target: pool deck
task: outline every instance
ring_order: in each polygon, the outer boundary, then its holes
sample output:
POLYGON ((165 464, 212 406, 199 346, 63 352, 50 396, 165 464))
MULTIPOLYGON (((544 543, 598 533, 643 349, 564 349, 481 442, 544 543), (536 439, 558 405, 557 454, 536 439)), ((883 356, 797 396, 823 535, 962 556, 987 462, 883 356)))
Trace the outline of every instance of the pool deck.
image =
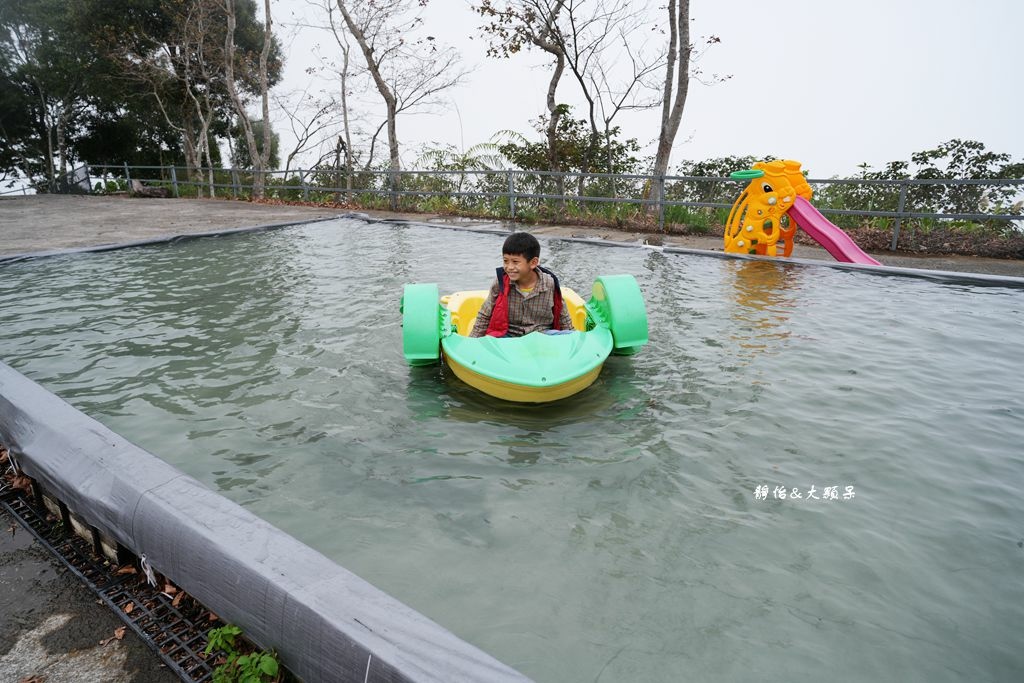
MULTIPOLYGON (((0 199, 0 256, 81 248, 158 239, 166 237, 276 224, 308 222, 343 215, 349 212, 337 208, 275 204, 259 204, 232 200, 131 198, 124 196, 104 196, 35 195, 0 199)), ((398 219, 472 229, 489 228, 508 232, 514 224, 539 236, 593 238, 626 243, 659 243, 669 246, 722 252, 721 239, 712 237, 648 234, 602 227, 515 224, 491 220, 477 220, 437 215, 360 211, 377 220, 398 219)), ((885 265, 894 267, 987 274, 1001 276, 1024 277, 1024 261, 966 256, 914 255, 884 251, 870 254, 885 265)), ((793 258, 832 261, 832 257, 822 248, 797 243, 793 258)))

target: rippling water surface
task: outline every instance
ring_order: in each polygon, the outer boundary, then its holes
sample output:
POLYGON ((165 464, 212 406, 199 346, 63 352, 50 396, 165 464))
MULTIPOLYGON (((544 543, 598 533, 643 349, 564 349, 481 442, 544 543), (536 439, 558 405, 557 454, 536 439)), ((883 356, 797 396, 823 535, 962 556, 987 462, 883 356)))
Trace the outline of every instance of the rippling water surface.
POLYGON ((543 242, 542 260, 585 297, 598 274, 632 273, 645 291, 652 341, 637 357, 610 359, 596 384, 579 396, 548 406, 509 405, 469 390, 442 368, 407 368, 401 357, 398 302, 404 282, 438 282, 442 291, 485 288, 500 258, 501 236, 338 221, 273 232, 16 263, 0 267, 0 358, 123 435, 316 548, 505 662, 542 682, 827 678, 848 681, 1021 680, 1024 676, 1024 448, 1024 292, 757 262, 747 262, 555 241, 543 242), (778 486, 803 497, 777 499, 778 486), (836 487, 837 500, 822 499, 826 487, 836 487))

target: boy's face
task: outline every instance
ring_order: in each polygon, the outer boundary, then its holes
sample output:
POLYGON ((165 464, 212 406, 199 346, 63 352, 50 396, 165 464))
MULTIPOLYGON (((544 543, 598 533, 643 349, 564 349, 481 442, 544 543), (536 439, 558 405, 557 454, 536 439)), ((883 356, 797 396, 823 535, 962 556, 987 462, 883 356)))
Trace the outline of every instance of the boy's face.
POLYGON ((512 282, 517 282, 525 276, 525 280, 529 281, 533 274, 533 272, 539 263, 539 257, 527 260, 525 256, 521 254, 503 254, 503 264, 504 270, 512 282))

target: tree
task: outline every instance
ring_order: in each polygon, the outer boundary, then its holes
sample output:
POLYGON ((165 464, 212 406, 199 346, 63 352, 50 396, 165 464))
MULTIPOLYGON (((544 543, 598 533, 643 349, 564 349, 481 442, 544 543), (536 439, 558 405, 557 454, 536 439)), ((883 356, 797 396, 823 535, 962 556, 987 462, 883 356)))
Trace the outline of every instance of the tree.
MULTIPOLYGON (((666 187, 666 195, 674 200, 708 203, 721 203, 730 204, 736 199, 738 186, 735 182, 693 181, 678 181, 666 187)), ((697 178, 728 178, 732 172, 751 168, 757 162, 775 160, 774 156, 748 156, 717 157, 698 161, 685 160, 679 164, 675 175, 697 178)))
MULTIPOLYGON (((140 75, 148 81, 152 94, 167 122, 182 135, 186 164, 189 174, 198 177, 205 157, 207 187, 210 198, 215 196, 213 168, 213 150, 217 148, 210 138, 215 118, 226 118, 227 109, 222 89, 216 86, 223 56, 216 38, 220 15, 219 6, 213 2, 200 0, 199 2, 172 3, 166 7, 169 30, 165 41, 151 62, 141 61, 140 75)), ((126 68, 132 70, 130 61, 126 68)))
POLYGON ((397 118, 400 113, 435 103, 439 93, 460 83, 467 73, 459 66, 460 58, 453 48, 437 46, 434 36, 415 38, 415 31, 422 23, 421 17, 413 12, 414 5, 421 7, 429 0, 379 0, 356 4, 348 0, 337 0, 337 4, 346 25, 363 55, 368 70, 385 105, 387 134, 390 153, 390 169, 394 171, 401 168, 399 141, 397 131, 397 118))
POLYGON ((271 131, 269 151, 264 149, 266 137, 265 133, 267 128, 262 120, 250 120, 250 127, 257 146, 258 160, 254 162, 247 143, 245 130, 237 125, 232 128, 230 137, 231 165, 236 168, 247 169, 256 169, 260 163, 266 163, 265 168, 276 168, 279 164, 279 136, 271 131))
MULTIPOLYGON (((559 122, 555 137, 554 153, 561 159, 565 171, 580 174, 580 195, 584 194, 583 187, 583 177, 590 164, 590 157, 594 142, 594 135, 587 120, 573 118, 569 105, 560 105, 559 122)), ((534 121, 534 129, 546 136, 542 142, 532 142, 518 134, 506 133, 507 141, 498 145, 498 150, 515 166, 524 170, 546 170, 547 162, 551 155, 547 138, 548 122, 544 116, 534 121)), ((637 155, 640 149, 637 139, 617 140, 621 130, 616 127, 609 131, 608 157, 611 161, 610 172, 616 174, 632 174, 639 170, 640 161, 637 155)))
MULTIPOLYGON (((934 181, 925 183, 846 183, 826 184, 815 192, 815 205, 822 208, 851 210, 898 211, 901 204, 904 211, 927 213, 968 214, 1020 214, 1022 205, 1020 187, 998 181, 1024 177, 1024 161, 1013 159, 1010 154, 989 151, 981 141, 953 139, 926 150, 912 154, 909 159, 889 161, 879 170, 872 170, 868 163, 859 164, 860 171, 854 178, 869 181, 934 181), (959 179, 976 181, 995 180, 992 184, 981 182, 958 184, 942 182, 947 179, 959 179)), ((860 217, 837 216, 831 219, 842 227, 855 227, 863 221, 860 217)), ((1012 225, 1003 220, 990 220, 983 223, 1003 229, 1012 225)))
MULTIPOLYGON (((9 0, 0 3, 0 122, 4 133, 0 148, 0 161, 52 187, 68 164, 81 159, 111 163, 178 163, 183 155, 191 173, 206 161, 208 169, 220 161, 215 138, 227 135, 232 112, 224 83, 223 59, 226 24, 223 0, 128 0, 119 4, 93 0, 9 0)), ((241 97, 260 90, 256 54, 267 47, 265 27, 255 22, 255 0, 234 0, 236 11, 237 84, 241 97)), ((266 56, 266 85, 276 83, 280 70, 279 52, 275 42, 266 56)))
MULTIPOLYGON (((146 106, 130 106, 131 95, 118 102, 96 102, 81 118, 80 127, 69 143, 76 157, 92 164, 118 166, 126 163, 133 166, 178 165, 183 161, 180 133, 169 126, 158 111, 146 106)), ((219 148, 213 145, 210 156, 211 164, 220 164, 219 148)))
POLYGON ((18 75, 16 65, 16 56, 13 45, 7 40, 0 40, 0 174, 5 179, 10 175, 17 174, 18 170, 23 167, 25 158, 28 153, 27 142, 33 135, 33 128, 31 95, 18 75))
MULTIPOLYGON (((936 148, 915 153, 911 157, 911 162, 918 167, 912 176, 916 179, 953 179, 976 180, 996 178, 1021 178, 1024 174, 1024 162, 1014 162, 1009 154, 988 151, 982 142, 971 140, 954 139, 940 144, 936 148)), ((1017 189, 1006 185, 990 186, 981 184, 915 185, 917 205, 926 206, 931 210, 955 213, 975 213, 984 212, 991 206, 1006 203, 1017 194, 1017 189)), ((887 170, 890 174, 897 170, 910 170, 910 165, 891 162, 887 170)))
POLYGON ((587 113, 591 129, 590 145, 584 172, 603 164, 605 173, 613 173, 612 140, 613 121, 622 111, 653 108, 659 104, 658 99, 642 96, 645 89, 656 89, 647 80, 664 62, 663 52, 649 51, 642 37, 645 32, 640 30, 647 22, 647 4, 621 0, 566 0, 563 25, 552 34, 566 55, 566 62, 576 79, 587 106, 587 113), (623 74, 625 63, 630 67, 623 74))
MULTIPOLYGON (((335 20, 332 8, 328 7, 328 14, 331 32, 334 37, 341 52, 342 58, 341 64, 337 71, 340 81, 340 106, 342 117, 342 131, 336 141, 334 166, 336 170, 340 167, 341 156, 344 156, 344 165, 346 190, 351 193, 353 186, 353 175, 355 154, 352 142, 352 125, 350 116, 349 97, 350 80, 353 74, 353 69, 351 59, 351 46, 347 38, 348 34, 340 28, 335 20)), ((367 159, 367 169, 372 163, 372 152, 367 159)), ((336 195, 335 200, 340 202, 340 196, 336 195)), ((375 136, 371 143, 371 150, 375 141, 375 136)))
POLYGON ((71 3, 48 0, 22 0, 0 5, 4 29, 0 33, 0 43, 16 44, 21 63, 8 72, 21 91, 29 95, 23 100, 37 126, 18 142, 23 153, 19 170, 32 178, 45 177, 51 185, 62 168, 75 159, 89 159, 95 162, 131 162, 149 164, 177 159, 182 145, 167 134, 171 124, 162 120, 151 99, 139 96, 134 77, 141 69, 139 60, 124 60, 121 54, 130 49, 134 55, 151 55, 160 43, 150 36, 167 36, 172 27, 168 12, 178 3, 138 0, 116 6, 96 0, 81 0, 71 3))
MULTIPOLYGON (((119 64, 122 81, 144 87, 145 101, 135 98, 132 107, 149 106, 160 112, 166 124, 178 132, 190 176, 196 176, 205 159, 211 195, 214 160, 219 157, 215 138, 228 135, 235 109, 235 103, 227 88, 227 0, 135 0, 124 5, 105 5, 103 11, 123 18, 127 25, 123 31, 109 28, 105 34, 99 34, 95 44, 119 64)), ((265 26, 256 21, 255 0, 230 0, 235 24, 230 37, 233 57, 230 63, 235 93, 244 104, 252 94, 261 94, 262 82, 257 65, 267 47, 265 26)), ((281 67, 280 48, 273 40, 267 55, 267 87, 279 80, 281 67)), ((112 18, 105 22, 111 27, 117 27, 112 18)))
POLYGON ((673 145, 679 128, 688 92, 692 46, 690 40, 689 0, 668 0, 667 8, 669 33, 664 83, 661 102, 662 110, 657 149, 652 174, 662 178, 666 175, 673 145))
MULTIPOLYGON (((1009 154, 989 151, 981 141, 952 139, 933 148, 913 153, 909 160, 889 161, 880 171, 870 171, 867 164, 862 164, 860 177, 867 180, 935 180, 953 179, 968 180, 1007 179, 1024 177, 1024 162, 1014 161, 1009 154)), ((905 206, 921 212, 970 214, 987 212, 992 209, 1008 211, 1007 206, 1019 197, 1018 187, 997 183, 990 186, 982 183, 954 184, 936 182, 909 185, 906 189, 905 206)), ((892 185, 865 185, 849 187, 835 186, 827 188, 828 198, 842 201, 846 205, 858 206, 882 210, 896 210, 900 189, 892 185)))
POLYGON ((46 179, 41 188, 55 190, 73 156, 68 144, 79 122, 79 117, 89 106, 90 74, 104 71, 96 68, 97 57, 79 28, 85 6, 53 0, 21 0, 0 5, 0 40, 4 42, 2 64, 12 93, 4 98, 5 106, 28 107, 11 117, 12 127, 23 137, 5 143, 10 155, 16 148, 21 171, 29 177, 46 179))
MULTIPOLYGON (((329 130, 335 125, 332 114, 340 107, 336 99, 330 98, 315 98, 307 89, 274 95, 275 106, 284 114, 296 143, 285 157, 283 172, 287 176, 293 162, 300 154, 312 148, 323 144, 327 138, 333 138, 333 133, 328 135, 329 130)), ((279 162, 271 159, 271 166, 280 166, 279 162)))
MULTIPOLYGON (((270 160, 272 131, 269 121, 269 64, 271 52, 275 44, 272 29, 272 19, 270 9, 270 0, 264 0, 264 21, 262 35, 262 45, 259 53, 257 90, 262 106, 262 140, 257 142, 254 132, 254 127, 246 108, 247 103, 240 92, 235 76, 236 60, 245 66, 247 54, 236 51, 235 37, 238 26, 235 0, 224 0, 224 8, 227 25, 225 36, 224 61, 224 81, 235 110, 237 120, 243 131, 254 173, 253 196, 261 199, 264 193, 265 175, 270 160)), ((251 62, 247 72, 253 72, 251 62)))
MULTIPOLYGON (((565 0, 510 0, 504 4, 498 4, 497 0, 483 0, 473 8, 483 17, 491 21, 482 28, 493 38, 488 50, 489 57, 508 58, 518 53, 525 47, 536 47, 552 56, 554 64, 546 95, 547 117, 547 170, 556 173, 562 171, 562 160, 558 155, 558 131, 561 117, 566 110, 556 102, 556 93, 566 62, 564 42, 556 36, 558 19, 565 6, 565 0)), ((557 192, 564 195, 564 179, 557 177, 557 192)))
MULTIPOLYGON (((614 119, 623 111, 657 106, 656 98, 643 98, 641 92, 651 84, 647 81, 663 60, 660 54, 651 52, 637 36, 647 17, 647 4, 618 0, 509 0, 501 4, 496 0, 484 0, 474 9, 491 22, 483 27, 491 37, 488 55, 506 58, 518 53, 524 48, 537 47, 555 58, 547 93, 547 134, 548 170, 555 172, 565 171, 571 166, 579 171, 579 193, 583 192, 586 174, 599 170, 609 173, 617 166, 614 119), (590 129, 571 164, 560 154, 565 150, 562 118, 568 107, 557 103, 555 93, 565 68, 574 76, 586 104, 586 114, 590 129), (620 64, 628 65, 625 79, 620 64)), ((564 194, 562 179, 558 177, 557 193, 564 194)), ((616 184, 611 181, 611 194, 618 194, 616 184)), ((569 124, 574 130, 577 121, 569 124)))

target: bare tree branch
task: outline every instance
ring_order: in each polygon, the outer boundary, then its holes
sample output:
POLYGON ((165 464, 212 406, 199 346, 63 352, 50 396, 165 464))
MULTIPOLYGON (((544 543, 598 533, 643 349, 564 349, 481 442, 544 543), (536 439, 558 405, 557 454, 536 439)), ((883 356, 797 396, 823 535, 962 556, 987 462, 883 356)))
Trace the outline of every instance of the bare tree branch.
POLYGON ((451 48, 438 48, 432 35, 418 40, 414 33, 422 24, 421 16, 413 10, 425 5, 428 0, 379 0, 357 4, 349 0, 336 0, 346 26, 362 53, 368 70, 385 105, 391 170, 397 170, 401 168, 397 121, 398 114, 437 102, 434 97, 442 91, 461 83, 467 72, 461 68, 458 54, 451 48))

